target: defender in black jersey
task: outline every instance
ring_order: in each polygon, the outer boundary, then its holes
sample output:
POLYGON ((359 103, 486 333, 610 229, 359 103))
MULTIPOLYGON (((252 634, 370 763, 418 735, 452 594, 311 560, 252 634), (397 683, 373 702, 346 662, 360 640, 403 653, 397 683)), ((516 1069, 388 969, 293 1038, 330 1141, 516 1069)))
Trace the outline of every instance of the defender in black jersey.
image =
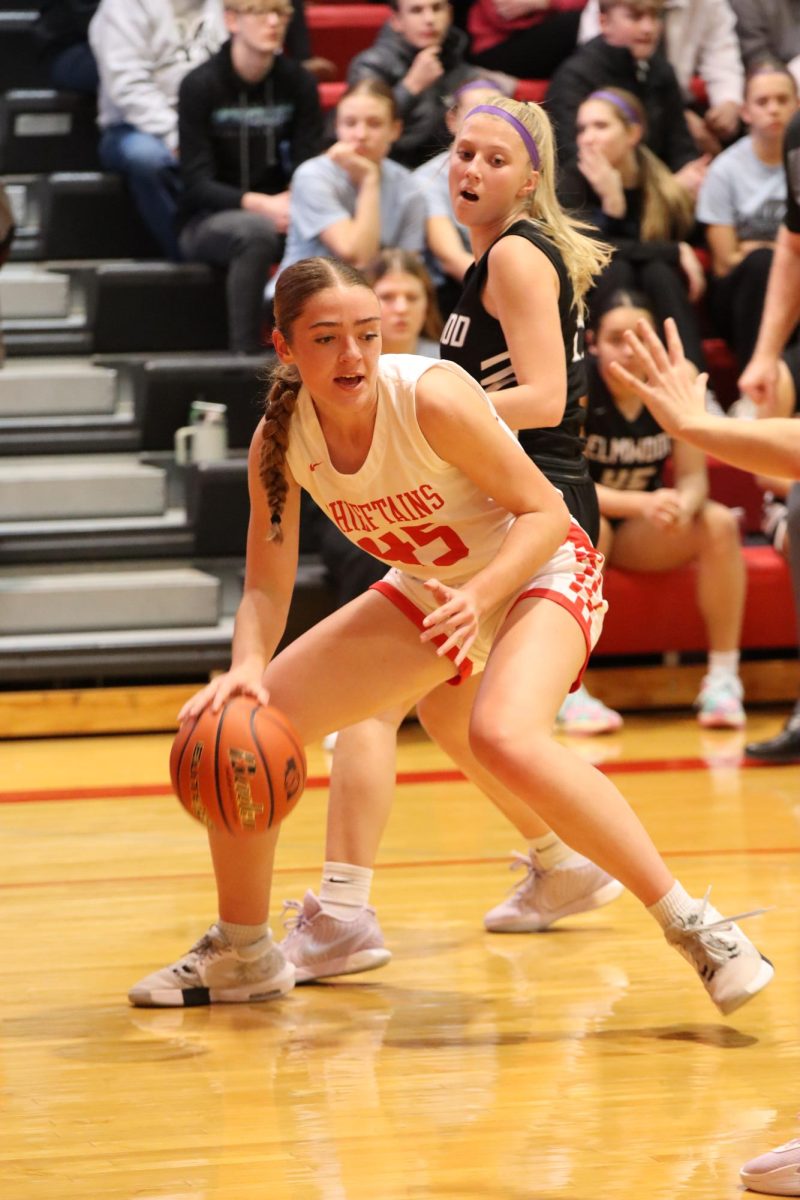
MULTIPOLYGON (((567 391, 563 417, 556 427, 520 429, 519 440, 533 461, 563 494, 568 507, 595 544, 599 531, 599 513, 595 491, 583 453, 583 403, 586 393, 583 323, 576 306, 572 284, 561 254, 553 242, 539 226, 528 218, 522 218, 509 226, 498 238, 523 237, 544 254, 555 269, 559 282, 558 308, 567 373, 567 391)), ((485 309, 482 298, 488 275, 490 247, 466 273, 461 296, 445 325, 440 341, 441 357, 455 361, 466 370, 491 394, 517 385, 518 381, 502 324, 485 309)), ((531 296, 531 321, 536 319, 537 296, 531 296)))

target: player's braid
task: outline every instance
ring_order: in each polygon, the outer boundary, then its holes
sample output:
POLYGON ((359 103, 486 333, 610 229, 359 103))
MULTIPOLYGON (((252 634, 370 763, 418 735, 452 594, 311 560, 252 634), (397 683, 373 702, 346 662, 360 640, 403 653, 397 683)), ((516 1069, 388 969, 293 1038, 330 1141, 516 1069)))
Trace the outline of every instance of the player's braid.
POLYGON ((299 376, 295 367, 291 365, 282 365, 275 368, 272 374, 272 383, 266 399, 260 463, 260 478, 266 493, 271 514, 268 540, 282 541, 282 514, 288 488, 284 469, 289 437, 289 427, 301 386, 299 376))

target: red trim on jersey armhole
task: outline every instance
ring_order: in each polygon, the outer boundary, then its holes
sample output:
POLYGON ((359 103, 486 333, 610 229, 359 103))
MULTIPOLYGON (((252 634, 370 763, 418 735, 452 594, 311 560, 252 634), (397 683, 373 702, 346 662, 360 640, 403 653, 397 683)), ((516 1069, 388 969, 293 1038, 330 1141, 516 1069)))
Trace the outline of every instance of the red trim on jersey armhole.
MULTIPOLYGON (((424 631, 423 619, 426 614, 403 593, 392 584, 383 579, 372 584, 369 590, 375 590, 385 597, 415 625, 420 631, 424 631)), ((460 665, 456 667, 457 674, 446 682, 453 686, 457 686, 470 677, 473 671, 474 664, 468 656, 460 665)), ((437 647, 443 644, 446 639, 443 634, 433 638, 430 644, 437 647)), ((447 652, 446 656, 453 662, 458 652, 455 647, 447 652)))
POLYGON ((580 686, 588 664, 591 652, 591 635, 588 626, 578 617, 574 606, 566 596, 554 590, 533 587, 525 591, 517 597, 509 610, 509 614, 525 598, 545 598, 559 605, 573 617, 581 630, 586 644, 586 654, 578 675, 569 689, 570 693, 577 691, 580 686))

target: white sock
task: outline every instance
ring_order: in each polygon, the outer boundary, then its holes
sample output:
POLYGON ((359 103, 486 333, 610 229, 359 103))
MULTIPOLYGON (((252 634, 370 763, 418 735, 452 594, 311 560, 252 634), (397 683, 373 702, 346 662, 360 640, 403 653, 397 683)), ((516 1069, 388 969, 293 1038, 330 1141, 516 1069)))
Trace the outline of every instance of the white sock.
POLYGON ((554 833, 551 831, 536 839, 530 839, 529 844, 531 850, 535 855, 543 870, 549 870, 572 857, 575 852, 568 846, 554 833))
POLYGON ((708 656, 708 675, 713 676, 738 676, 740 656, 739 650, 732 650, 727 652, 711 651, 708 656))
POLYGON ((671 889, 658 901, 647 909, 663 930, 673 923, 677 917, 682 916, 689 912, 698 903, 685 890, 679 882, 675 881, 671 889))
POLYGON ((267 922, 254 925, 239 924, 225 921, 218 919, 216 923, 227 939, 232 947, 248 946, 269 935, 269 927, 267 922))
POLYGON ((322 881, 319 894, 319 900, 324 912, 331 916, 344 920, 355 920, 361 911, 368 903, 373 875, 372 869, 346 863, 326 861, 323 866, 322 881))

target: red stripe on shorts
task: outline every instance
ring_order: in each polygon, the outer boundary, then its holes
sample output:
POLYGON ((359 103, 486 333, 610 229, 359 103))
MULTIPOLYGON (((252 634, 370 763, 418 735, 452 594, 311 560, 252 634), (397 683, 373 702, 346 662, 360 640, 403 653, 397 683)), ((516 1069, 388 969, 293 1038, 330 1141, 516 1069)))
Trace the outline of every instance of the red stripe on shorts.
MULTIPOLYGON (((380 580, 371 585, 370 590, 375 590, 385 597, 415 625, 420 631, 424 631, 423 619, 427 614, 420 609, 402 592, 393 585, 385 580, 380 580)), ((458 673, 447 681, 450 685, 457 686, 470 677, 472 673, 474 664, 468 656, 456 669, 458 673)), ((438 635, 431 640, 431 646, 441 646, 446 640, 445 635, 438 635)), ((458 653, 458 647, 453 647, 445 654, 453 663, 458 653)))

